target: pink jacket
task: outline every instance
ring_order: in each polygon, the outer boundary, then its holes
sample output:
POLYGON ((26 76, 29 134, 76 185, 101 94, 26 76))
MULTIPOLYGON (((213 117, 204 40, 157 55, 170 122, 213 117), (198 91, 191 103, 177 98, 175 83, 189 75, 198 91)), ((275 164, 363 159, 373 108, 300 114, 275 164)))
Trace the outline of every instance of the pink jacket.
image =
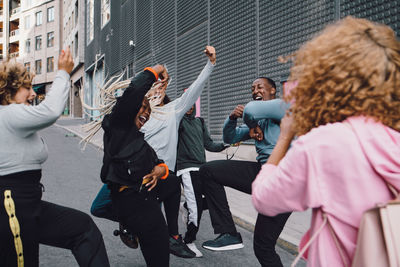
MULTIPOLYGON (((313 208, 311 227, 301 241, 300 248, 305 244, 308 239, 322 223, 320 208, 328 215, 328 219, 347 253, 348 261, 354 257, 358 228, 363 211, 374 207, 377 203, 386 202, 392 197, 383 180, 383 178, 400 190, 400 133, 392 129, 365 117, 353 117, 346 120, 353 126, 354 130, 344 123, 334 123, 316 128, 292 143, 292 147, 278 165, 264 164, 252 186, 252 197, 254 206, 260 213, 271 216, 288 211, 303 211, 309 208, 313 208)), ((308 254, 308 266, 330 266, 334 267, 343 266, 342 261, 330 233, 329 228, 325 227, 309 249, 308 254)))

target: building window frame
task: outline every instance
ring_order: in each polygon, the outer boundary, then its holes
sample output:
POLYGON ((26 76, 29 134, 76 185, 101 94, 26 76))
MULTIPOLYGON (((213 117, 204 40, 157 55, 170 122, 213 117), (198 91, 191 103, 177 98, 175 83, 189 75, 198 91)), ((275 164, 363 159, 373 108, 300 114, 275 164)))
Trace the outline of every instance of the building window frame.
POLYGON ((43 21, 43 12, 41 11, 39 11, 35 13, 35 25, 38 26, 42 25, 43 21))
POLYGON ((54 6, 47 8, 47 22, 53 22, 54 20, 55 15, 55 11, 54 6))
POLYGON ((47 60, 47 70, 48 74, 49 72, 53 72, 54 70, 54 57, 48 57, 47 60))
POLYGON ((41 50, 42 46, 42 35, 37 35, 39 36, 35 36, 35 49, 36 51, 41 50))
POLYGON ((27 40, 26 38, 25 45, 25 51, 26 53, 30 53, 31 51, 31 40, 29 37, 27 40))
POLYGON ((38 74, 42 74, 42 61, 40 58, 39 60, 35 60, 35 73, 38 74))
POLYGON ((47 47, 53 47, 54 45, 54 31, 50 32, 48 32, 47 35, 47 47))

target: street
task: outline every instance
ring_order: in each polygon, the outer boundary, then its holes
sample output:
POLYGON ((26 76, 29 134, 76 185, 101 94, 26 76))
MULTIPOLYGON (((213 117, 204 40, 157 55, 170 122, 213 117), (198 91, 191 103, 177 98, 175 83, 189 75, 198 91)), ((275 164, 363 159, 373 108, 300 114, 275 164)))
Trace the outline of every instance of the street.
MULTIPOLYGON (((53 126, 39 133, 48 145, 49 157, 43 166, 42 181, 45 188, 43 199, 58 204, 74 208, 89 213, 91 203, 102 185, 99 176, 103 152, 92 145, 88 145, 85 151, 81 151, 79 144, 80 139, 70 134, 63 129, 53 126)), ((203 254, 204 258, 184 259, 171 255, 169 266, 260 266, 253 252, 252 237, 253 233, 238 227, 242 235, 245 248, 233 251, 219 252, 213 252, 201 248, 201 243, 205 241, 216 237, 213 233, 207 210, 203 216, 196 244, 203 254)), ((123 244, 118 237, 113 236, 113 231, 118 227, 116 223, 102 219, 94 218, 103 235, 111 266, 146 266, 142 255, 139 249, 130 249, 123 244)), ((46 246, 40 246, 40 266, 47 266, 68 267, 77 265, 70 251, 46 246)), ((277 250, 280 255, 284 266, 289 266, 295 257, 277 246, 277 250)), ((180 233, 184 233, 183 224, 180 219, 180 233)), ((297 266, 305 266, 303 261, 297 266)))

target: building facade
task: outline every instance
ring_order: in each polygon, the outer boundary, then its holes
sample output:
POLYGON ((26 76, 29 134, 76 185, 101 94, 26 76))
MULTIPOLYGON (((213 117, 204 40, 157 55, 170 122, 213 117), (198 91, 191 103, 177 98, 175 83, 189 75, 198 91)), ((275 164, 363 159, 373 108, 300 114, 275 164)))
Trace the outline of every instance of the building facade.
POLYGON ((63 0, 63 4, 62 39, 63 47, 70 47, 74 60, 74 68, 71 74, 71 87, 68 105, 69 115, 72 117, 82 117, 83 112, 81 100, 80 96, 81 88, 84 84, 84 56, 85 18, 85 14, 84 10, 85 0, 63 0))
POLYGON ((206 61, 202 53, 204 46, 208 44, 215 46, 217 51, 217 65, 201 97, 201 116, 205 118, 212 137, 221 141, 223 122, 237 104, 245 104, 251 100, 250 88, 253 80, 259 76, 268 76, 275 80, 281 90, 282 84, 289 75, 290 63, 283 64, 278 62, 277 57, 291 54, 327 24, 349 15, 360 17, 387 24, 399 34, 400 28, 400 0, 295 0, 247 0, 239 1, 217 0, 112 0, 86 0, 85 9, 86 22, 85 71, 87 82, 85 86, 85 100, 90 104, 95 104, 95 97, 98 91, 96 83, 125 70, 126 77, 130 77, 143 70, 144 67, 158 63, 166 64, 172 80, 166 93, 173 99, 181 95, 184 88, 187 88, 200 72, 206 61), (111 12, 105 17, 105 6, 111 12))

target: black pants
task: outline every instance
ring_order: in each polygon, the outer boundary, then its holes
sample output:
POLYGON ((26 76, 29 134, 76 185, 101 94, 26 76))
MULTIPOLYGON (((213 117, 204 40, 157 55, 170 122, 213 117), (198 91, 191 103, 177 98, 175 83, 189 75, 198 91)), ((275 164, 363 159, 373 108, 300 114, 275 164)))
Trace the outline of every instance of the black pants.
MULTIPOLYGON (((236 229, 229 207, 224 187, 225 185, 245 193, 251 194, 251 185, 261 168, 261 164, 256 162, 228 160, 219 160, 208 162, 200 167, 200 175, 203 179, 203 188, 206 198, 210 214, 212 225, 216 234, 223 233, 235 233, 236 229)), ((255 254, 262 266, 282 266, 280 259, 275 250, 276 242, 290 214, 286 213, 271 217, 258 214, 254 234, 254 248, 255 254)))
POLYGON ((141 249, 148 267, 158 267, 169 266, 169 233, 178 234, 178 229, 177 222, 178 218, 180 198, 180 184, 178 178, 173 175, 164 180, 159 181, 156 187, 150 193, 144 187, 140 193, 132 189, 126 189, 121 192, 118 191, 119 186, 111 186, 111 194, 113 207, 120 222, 131 232, 137 235, 139 239, 141 249), (166 216, 168 223, 168 228, 160 207, 160 201, 163 201, 166 211, 166 216))
POLYGON ((0 266, 17 266, 17 261, 19 257, 23 257, 24 267, 35 266, 39 266, 39 243, 62 248, 70 249, 74 256, 80 266, 109 266, 109 263, 102 236, 100 232, 90 216, 77 210, 61 206, 41 200, 42 194, 42 187, 40 183, 41 171, 28 171, 0 177, 1 206, 0 211, 0 266), (10 222, 10 217, 17 218, 21 234, 14 236, 10 227, 15 227, 16 224, 10 222), (22 256, 17 255, 17 250, 13 239, 17 239, 20 235, 22 246, 22 251, 18 249, 22 256), (10 197, 6 198, 8 205, 4 201, 6 192, 10 193, 10 197), (13 208, 10 200, 15 203, 13 208), (7 212, 11 212, 9 217, 7 212))
MULTIPOLYGON (((178 226, 178 221, 180 198, 180 183, 179 178, 175 176, 173 172, 170 172, 169 176, 164 180, 160 180, 157 185, 153 192, 156 192, 158 201, 164 203, 164 207, 168 226, 169 234, 172 235, 176 235, 179 233, 178 226)), ((118 217, 113 206, 110 190, 107 185, 103 185, 93 202, 90 210, 93 216, 107 219, 115 221, 119 221, 118 217)))

